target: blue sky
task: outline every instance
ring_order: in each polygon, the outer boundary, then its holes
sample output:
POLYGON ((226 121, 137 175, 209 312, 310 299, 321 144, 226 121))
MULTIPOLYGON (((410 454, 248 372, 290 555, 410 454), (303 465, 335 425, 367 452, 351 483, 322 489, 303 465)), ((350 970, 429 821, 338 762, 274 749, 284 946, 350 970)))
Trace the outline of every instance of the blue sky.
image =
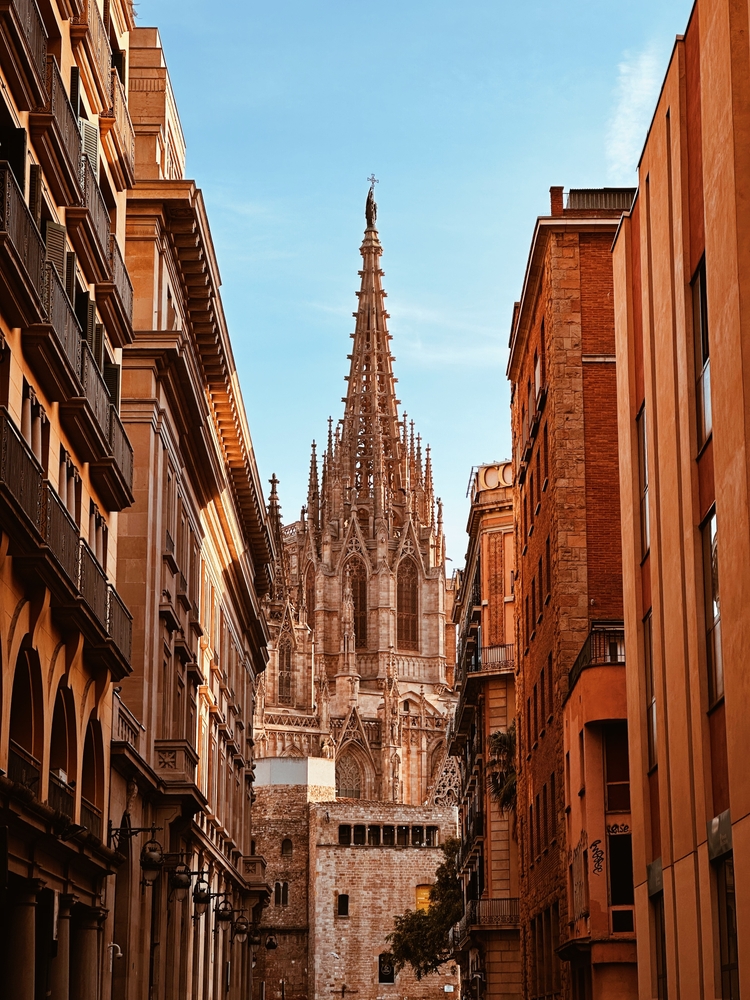
POLYGON ((375 171, 384 267, 399 397, 433 451, 436 489, 444 501, 449 554, 460 567, 465 550, 466 488, 472 465, 510 456, 509 393, 505 371, 512 304, 518 298, 535 217, 548 212, 550 186, 579 187, 635 183, 635 168, 675 36, 686 28, 689 0, 580 0, 573 2, 482 0, 383 0, 378 5, 350 0, 273 0, 142 0, 137 6, 139 24, 159 26, 188 144, 188 171, 205 194, 222 275, 223 295, 263 484, 276 471, 286 521, 295 520, 305 499, 311 441, 325 441, 327 416, 341 417, 364 219, 366 176, 375 171))

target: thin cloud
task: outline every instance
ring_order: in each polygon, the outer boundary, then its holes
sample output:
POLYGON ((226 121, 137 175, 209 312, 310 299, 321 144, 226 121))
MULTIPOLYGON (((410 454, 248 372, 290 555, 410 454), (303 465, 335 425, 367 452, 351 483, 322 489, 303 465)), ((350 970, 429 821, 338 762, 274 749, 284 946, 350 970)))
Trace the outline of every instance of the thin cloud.
POLYGON ((618 67, 618 82, 615 90, 616 100, 614 112, 607 131, 606 148, 609 181, 613 184, 635 184, 634 175, 658 95, 663 76, 664 56, 661 46, 652 40, 642 50, 634 53, 626 51, 618 67))

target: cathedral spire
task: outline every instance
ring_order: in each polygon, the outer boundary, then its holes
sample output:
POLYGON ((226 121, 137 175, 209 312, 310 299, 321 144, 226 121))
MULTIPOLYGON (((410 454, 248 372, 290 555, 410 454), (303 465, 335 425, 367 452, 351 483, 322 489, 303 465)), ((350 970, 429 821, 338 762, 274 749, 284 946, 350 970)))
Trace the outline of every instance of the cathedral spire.
POLYGON ((308 518, 314 531, 318 531, 320 524, 320 500, 317 459, 316 450, 316 443, 313 439, 311 450, 311 454, 309 478, 307 506, 307 512, 308 518))
POLYGON ((289 577, 287 569, 287 560, 285 548, 283 541, 283 529, 280 506, 277 489, 279 481, 274 472, 269 481, 271 488, 267 510, 276 554, 276 562, 274 570, 273 599, 277 601, 285 601, 288 595, 289 583, 289 577))

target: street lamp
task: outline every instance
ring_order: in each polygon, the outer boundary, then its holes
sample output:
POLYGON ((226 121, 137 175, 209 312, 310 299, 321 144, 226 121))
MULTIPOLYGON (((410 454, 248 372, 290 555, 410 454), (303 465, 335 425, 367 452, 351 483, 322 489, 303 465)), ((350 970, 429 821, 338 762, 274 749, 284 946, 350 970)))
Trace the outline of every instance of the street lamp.
POLYGON ((207 911, 212 895, 210 891, 210 887, 205 877, 201 874, 193 890, 193 899, 195 916, 202 916, 207 911))
POLYGON ((140 857, 140 863, 143 874, 143 884, 148 885, 153 885, 160 873, 164 863, 164 857, 162 848, 159 842, 153 837, 143 845, 140 857))
POLYGON ((233 922, 232 929, 232 941, 236 940, 241 944, 247 940, 250 928, 249 922, 246 916, 240 913, 233 922))
POLYGON ((170 886, 171 894, 177 901, 182 902, 187 898, 191 883, 192 874, 186 864, 182 863, 177 865, 171 873, 169 882, 170 886))

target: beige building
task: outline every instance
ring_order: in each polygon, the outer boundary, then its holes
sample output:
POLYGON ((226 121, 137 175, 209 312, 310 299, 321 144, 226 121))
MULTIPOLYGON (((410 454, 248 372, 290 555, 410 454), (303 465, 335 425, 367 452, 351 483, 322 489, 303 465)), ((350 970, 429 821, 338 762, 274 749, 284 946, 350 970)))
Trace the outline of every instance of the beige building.
POLYGON ((120 416, 120 368, 123 348, 132 341, 132 289, 123 263, 127 192, 134 180, 134 138, 126 101, 130 33, 134 25, 130 2, 113 0, 103 9, 94 2, 14 2, 0 10, 0 377, 0 642, 2 678, 0 689, 0 869, 3 873, 0 900, 2 993, 14 1000, 97 997, 112 938, 106 899, 120 860, 108 843, 113 683, 121 683, 131 670, 131 618, 122 598, 118 567, 118 513, 133 503, 133 455, 120 416))
MULTIPOLYGON (((464 569, 458 574, 453 615, 459 637, 454 686, 459 698, 448 746, 458 763, 461 779, 459 818, 462 845, 458 860, 465 898, 464 916, 453 931, 454 952, 461 968, 462 991, 466 995, 521 998, 521 969, 517 826, 514 808, 502 808, 495 793, 501 782, 492 782, 499 766, 493 758, 491 734, 515 729, 514 563, 515 533, 512 493, 513 475, 512 462, 482 465, 472 472, 471 505, 467 527, 468 547, 464 569)), ((514 753, 509 763, 515 768, 514 753)))

